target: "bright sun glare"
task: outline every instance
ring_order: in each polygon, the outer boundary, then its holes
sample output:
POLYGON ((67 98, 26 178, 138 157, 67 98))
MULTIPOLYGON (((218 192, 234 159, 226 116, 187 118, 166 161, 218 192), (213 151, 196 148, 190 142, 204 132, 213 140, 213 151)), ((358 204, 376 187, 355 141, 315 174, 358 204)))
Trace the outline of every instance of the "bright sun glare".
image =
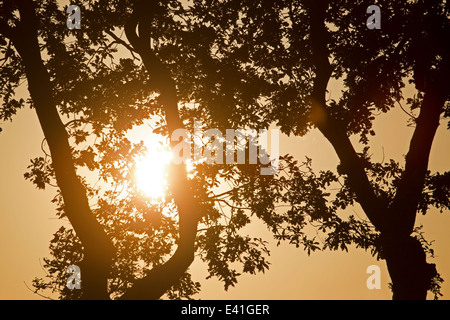
MULTIPOLYGON (((172 160, 173 155, 164 137, 158 134, 148 133, 148 129, 144 126, 134 129, 133 135, 131 138, 136 141, 142 140, 147 150, 145 154, 134 159, 136 164, 134 175, 135 182, 137 187, 142 194, 157 201, 164 197, 167 187, 167 177, 170 163, 172 160), (133 136, 138 138, 133 139, 133 136)), ((186 161, 188 176, 191 180, 193 173, 194 165, 190 159, 186 161)))
POLYGON ((163 197, 167 186, 167 171, 168 165, 172 159, 172 155, 169 151, 159 149, 161 148, 149 148, 146 154, 136 160, 136 182, 139 189, 147 196, 155 199, 163 197))

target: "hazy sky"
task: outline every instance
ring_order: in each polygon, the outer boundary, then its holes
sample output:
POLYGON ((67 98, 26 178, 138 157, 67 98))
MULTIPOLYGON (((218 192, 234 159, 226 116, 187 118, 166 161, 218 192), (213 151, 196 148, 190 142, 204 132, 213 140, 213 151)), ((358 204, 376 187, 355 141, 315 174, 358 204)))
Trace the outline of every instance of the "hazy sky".
MULTIPOLYGON (((27 108, 18 112, 11 123, 2 124, 3 131, 0 135, 1 166, 0 203, 0 299, 40 299, 26 287, 25 282, 30 288, 32 277, 45 275, 39 260, 48 255, 48 246, 53 234, 62 223, 56 219, 54 206, 50 201, 54 194, 54 190, 40 191, 22 177, 30 159, 42 155, 40 148, 43 135, 34 111, 27 108)), ((351 250, 347 253, 326 251, 313 253, 309 257, 303 249, 284 244, 277 248, 265 228, 259 221, 247 228, 249 234, 264 237, 272 243, 270 260, 271 264, 269 271, 260 275, 245 275, 240 278, 237 286, 225 292, 221 283, 214 279, 206 280, 206 266, 197 259, 191 267, 195 280, 202 282, 202 292, 195 298, 210 299, 391 299, 391 293, 387 286, 389 279, 384 261, 377 261, 368 253, 358 249, 351 250), (373 264, 380 266, 382 274, 382 288, 378 290, 370 290, 366 288, 367 267, 373 264)), ((373 159, 381 161, 383 147, 386 160, 390 158, 399 159, 406 153, 413 128, 406 126, 406 115, 398 108, 386 115, 379 116, 375 124, 377 134, 372 144, 373 159)), ((433 247, 437 258, 429 260, 437 264, 438 269, 445 281, 442 290, 444 300, 450 298, 450 253, 448 249, 450 217, 448 212, 441 214, 436 210, 432 210, 424 217, 418 216, 418 224, 423 223, 426 239, 435 240, 433 247)), ((280 155, 289 152, 301 160, 305 154, 313 158, 313 166, 317 169, 335 169, 338 160, 332 148, 316 129, 303 138, 281 137, 280 155)), ((433 145, 429 169, 443 171, 447 170, 450 159, 448 148, 450 141, 450 133, 445 129, 446 123, 442 120, 433 145)), ((360 216, 365 216, 360 208, 354 208, 355 212, 360 216)))

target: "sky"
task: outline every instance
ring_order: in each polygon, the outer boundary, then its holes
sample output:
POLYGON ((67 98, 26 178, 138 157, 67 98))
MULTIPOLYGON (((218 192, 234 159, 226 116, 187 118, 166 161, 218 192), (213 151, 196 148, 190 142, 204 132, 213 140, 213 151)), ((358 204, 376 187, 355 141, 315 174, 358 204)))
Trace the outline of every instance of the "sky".
MULTIPOLYGON (((31 280, 36 276, 42 277, 45 273, 41 266, 42 258, 49 255, 48 246, 53 234, 63 222, 56 219, 54 204, 50 203, 54 190, 38 190, 22 177, 30 160, 42 154, 40 147, 43 135, 34 111, 27 108, 19 111, 11 123, 3 123, 0 135, 0 149, 2 153, 0 159, 1 176, 0 195, 0 299, 42 299, 31 291, 31 280)), ((303 249, 284 243, 277 247, 270 234, 260 222, 256 221, 246 231, 251 235, 261 236, 270 243, 271 254, 269 260, 271 264, 269 270, 264 274, 241 276, 236 286, 225 292, 221 283, 214 278, 205 280, 207 275, 206 266, 197 258, 191 267, 194 280, 202 282, 202 291, 195 298, 206 299, 391 299, 391 293, 388 288, 389 278, 384 260, 378 261, 362 249, 350 249, 348 253, 327 251, 312 253, 310 257, 303 249), (366 283, 369 276, 366 272, 369 265, 379 265, 381 272, 381 289, 368 290, 366 283)), ((385 159, 393 158, 399 160, 406 154, 413 128, 406 126, 407 117, 399 107, 387 114, 379 116, 375 123, 377 134, 371 143, 374 160, 381 160, 384 152, 385 159)), ((448 212, 440 213, 436 210, 431 210, 427 215, 418 217, 417 224, 423 224, 427 240, 436 240, 433 244, 436 257, 429 261, 437 264, 438 271, 445 280, 442 287, 443 299, 450 298, 450 253, 448 249, 450 217, 448 212)), ((334 169, 339 161, 331 146, 317 130, 313 130, 303 138, 280 136, 280 155, 288 152, 301 160, 306 155, 312 158, 314 169, 334 169)), ((450 134, 446 129, 446 123, 442 121, 435 138, 430 158, 430 170, 448 171, 450 134)), ((360 208, 355 207, 355 214, 365 216, 360 208)), ((428 298, 433 298, 429 292, 428 298)))
MULTIPOLYGON (((3 130, 0 136, 0 299, 43 299, 30 290, 32 278, 45 276, 41 259, 49 255, 48 246, 54 232, 60 227, 62 222, 56 218, 55 206, 51 202, 55 190, 37 190, 31 182, 25 180, 23 176, 31 159, 42 155, 41 146, 43 134, 34 111, 27 107, 18 111, 12 122, 0 123, 3 130)), ((271 235, 259 221, 255 221, 245 230, 251 235, 262 237, 270 243, 271 254, 269 258, 270 269, 263 274, 241 276, 236 286, 225 292, 221 283, 214 278, 206 280, 207 274, 206 267, 199 259, 195 260, 190 269, 194 280, 202 283, 202 292, 193 298, 204 299, 391 299, 391 293, 388 287, 389 278, 385 261, 378 261, 367 252, 360 249, 351 248, 348 253, 327 251, 312 253, 310 257, 303 249, 284 243, 277 247, 271 235), (366 283, 369 276, 366 271, 370 265, 379 265, 381 272, 381 289, 368 290, 366 283)), ((388 113, 378 116, 375 122, 376 136, 371 139, 371 151, 374 160, 391 159, 402 161, 408 150, 413 128, 405 125, 408 117, 399 107, 388 113)), ((425 239, 434 241, 435 258, 427 261, 436 263, 438 271, 445 280, 442 286, 443 299, 450 299, 450 234, 448 230, 450 223, 449 212, 440 213, 432 208, 426 216, 418 216, 416 225, 424 224, 425 239)), ((307 156, 313 159, 313 169, 334 169, 339 161, 332 147, 317 130, 313 130, 304 137, 292 137, 280 136, 280 154, 290 153, 300 160, 307 156)), ((446 128, 446 122, 441 120, 432 148, 429 165, 429 170, 442 172, 449 170, 450 156, 450 133, 446 128)), ((340 92, 339 84, 332 83, 329 90, 333 94, 340 92)), ((364 212, 356 205, 353 212, 363 218, 364 212)), ((430 292, 428 298, 433 298, 430 292)))

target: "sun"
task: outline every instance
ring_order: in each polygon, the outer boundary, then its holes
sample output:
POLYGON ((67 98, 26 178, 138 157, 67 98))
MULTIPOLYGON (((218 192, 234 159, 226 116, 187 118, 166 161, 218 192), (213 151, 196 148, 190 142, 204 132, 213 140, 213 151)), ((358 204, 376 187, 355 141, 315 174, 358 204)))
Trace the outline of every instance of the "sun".
POLYGON ((172 158, 172 153, 166 150, 163 150, 159 148, 148 148, 147 153, 135 160, 136 168, 135 174, 136 184, 138 188, 145 196, 155 199, 164 197, 165 191, 167 187, 167 180, 168 166, 172 158))
MULTIPOLYGON (((168 187, 168 180, 169 166, 173 158, 173 154, 166 137, 152 132, 148 130, 148 126, 142 125, 128 132, 128 138, 134 143, 142 142, 146 149, 145 153, 134 158, 134 169, 133 178, 135 186, 142 195, 156 201, 163 200, 168 187)), ((189 180, 194 177, 195 163, 189 159, 185 163, 189 180)))

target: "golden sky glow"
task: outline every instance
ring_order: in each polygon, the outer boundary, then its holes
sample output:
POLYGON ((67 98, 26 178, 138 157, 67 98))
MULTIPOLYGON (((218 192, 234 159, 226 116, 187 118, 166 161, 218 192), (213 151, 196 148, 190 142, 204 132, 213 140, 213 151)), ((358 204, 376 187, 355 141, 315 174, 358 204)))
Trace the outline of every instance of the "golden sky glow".
MULTIPOLYGON (((1 123, 3 130, 0 134, 0 166, 1 170, 0 191, 0 299, 42 299, 29 289, 33 277, 44 277, 45 272, 41 266, 42 258, 49 256, 48 246, 54 232, 63 224, 68 225, 67 221, 57 220, 55 213, 55 205, 51 203, 55 189, 38 190, 22 177, 30 160, 42 154, 41 145, 43 134, 35 112, 27 107, 18 111, 12 123, 1 123)), ((378 261, 367 252, 352 248, 348 253, 327 251, 314 253, 309 257, 304 251, 286 243, 276 246, 271 234, 259 220, 244 229, 250 236, 261 237, 270 242, 271 255, 269 259, 270 269, 264 274, 240 276, 237 286, 225 292, 221 283, 214 278, 206 280, 208 275, 204 263, 197 258, 190 268, 194 280, 202 283, 202 291, 194 299, 391 299, 391 293, 388 287, 389 278, 385 261, 378 261), (379 265, 382 273, 381 290, 369 290, 366 286, 368 265, 379 265)), ((137 187, 145 196, 157 200, 163 197, 167 184, 167 171, 172 155, 165 144, 165 138, 152 133, 151 128, 145 125, 131 131, 130 136, 134 142, 142 140, 147 148, 146 155, 132 159, 135 163, 134 179, 137 187)), ((370 143, 373 161, 393 159, 403 164, 414 128, 406 127, 408 116, 397 108, 386 114, 382 114, 373 122, 376 133, 370 143)), ((449 212, 440 213, 435 209, 430 209, 426 216, 418 216, 416 225, 423 224, 426 239, 433 242, 435 258, 429 259, 429 263, 436 263, 438 271, 445 280, 442 286, 443 299, 450 299, 450 233, 448 229, 450 222, 449 212)), ((288 137, 280 134, 280 156, 289 153, 301 162, 307 156, 312 158, 314 170, 335 170, 338 160, 333 148, 317 130, 312 131, 303 137, 288 137)), ((446 130, 447 122, 442 120, 435 137, 430 157, 429 168, 432 172, 449 170, 450 156, 450 131, 446 130)), ((331 83, 329 87, 331 94, 339 94, 341 88, 331 83)), ((352 210, 361 217, 365 213, 356 205, 352 210)), ((352 137, 356 150, 361 152, 357 137, 352 137)), ((193 163, 188 161, 188 171, 192 171, 193 163)), ((19 89, 26 95, 26 84, 19 89)), ((428 298, 432 299, 432 294, 428 292, 428 298)))
MULTIPOLYGON (((48 256, 48 246, 53 234, 64 221, 56 219, 54 206, 51 202, 55 191, 51 189, 43 191, 37 190, 29 181, 25 181, 23 176, 30 159, 41 154, 40 145, 43 135, 34 111, 27 108, 19 111, 13 122, 2 124, 4 130, 0 136, 2 177, 0 185, 0 279, 0 299, 41 299, 27 288, 35 276, 41 277, 45 274, 41 266, 42 258, 48 256)), ((202 292, 194 298, 205 299, 391 299, 391 293, 387 286, 389 278, 384 261, 378 261, 362 250, 352 249, 347 253, 326 251, 314 253, 308 257, 304 251, 284 243, 277 248, 270 233, 257 221, 245 230, 249 235, 261 237, 270 242, 270 269, 264 274, 242 276, 236 287, 225 292, 221 283, 214 279, 205 280, 207 273, 205 264, 196 259, 190 269, 195 280, 202 282, 202 292), (381 267, 381 290, 368 290, 366 286, 366 268, 373 263, 381 267)), ((406 127, 407 116, 398 109, 384 115, 379 116, 375 122, 376 135, 373 139, 372 148, 374 160, 381 160, 383 153, 386 159, 392 158, 402 161, 414 128, 406 127)), ((445 281, 442 287, 443 299, 450 298, 450 253, 448 249, 450 217, 447 211, 441 214, 433 208, 426 216, 418 216, 417 224, 423 223, 427 240, 436 240, 433 244, 436 257, 429 261, 437 264, 438 269, 445 281)), ((280 155, 289 152, 299 159, 307 155, 313 159, 313 167, 318 170, 335 168, 338 160, 331 146, 319 132, 313 130, 304 137, 292 137, 280 136, 280 155)), ((429 168, 433 171, 448 171, 450 135, 444 123, 440 123, 432 149, 429 168)), ((146 141, 151 130, 144 126, 134 133, 146 141)), ((360 208, 354 207, 358 214, 363 214, 360 208)))
POLYGON ((158 149, 156 145, 148 151, 144 157, 136 158, 136 168, 135 177, 138 188, 147 196, 155 199, 163 197, 167 186, 167 167, 171 160, 172 154, 167 151, 158 149))

